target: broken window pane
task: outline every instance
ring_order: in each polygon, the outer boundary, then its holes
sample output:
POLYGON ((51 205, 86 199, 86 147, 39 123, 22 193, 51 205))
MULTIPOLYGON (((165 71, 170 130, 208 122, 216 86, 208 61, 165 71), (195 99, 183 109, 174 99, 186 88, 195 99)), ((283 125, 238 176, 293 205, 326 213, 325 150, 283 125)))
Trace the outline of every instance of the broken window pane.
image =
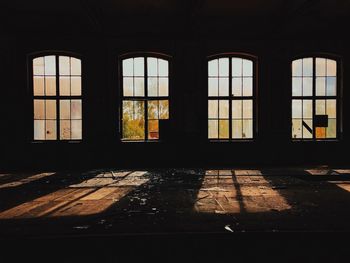
POLYGON ((123 139, 137 140, 141 140, 145 138, 145 133, 144 135, 145 130, 144 119, 144 102, 142 101, 123 101, 123 116, 122 125, 123 139))
POLYGON ((217 77, 218 75, 218 59, 214 59, 216 60, 212 60, 208 62, 208 76, 211 77, 217 77))
POLYGON ((208 137, 211 139, 217 139, 218 137, 218 120, 208 120, 208 137))
POLYGON ((218 118, 218 100, 209 100, 208 103, 208 117, 211 118, 218 118))
POLYGON ((228 96, 229 94, 229 79, 227 78, 219 78, 219 96, 228 96))
POLYGON ((33 84, 34 96, 43 96, 44 94, 44 77, 34 76, 33 80, 34 82, 33 84))
POLYGON ((160 100, 159 103, 159 113, 160 117, 158 118, 163 119, 169 119, 169 101, 167 100, 160 100))
POLYGON ((154 101, 149 101, 148 104, 148 119, 157 119, 159 118, 158 101, 156 100, 152 100, 154 101))

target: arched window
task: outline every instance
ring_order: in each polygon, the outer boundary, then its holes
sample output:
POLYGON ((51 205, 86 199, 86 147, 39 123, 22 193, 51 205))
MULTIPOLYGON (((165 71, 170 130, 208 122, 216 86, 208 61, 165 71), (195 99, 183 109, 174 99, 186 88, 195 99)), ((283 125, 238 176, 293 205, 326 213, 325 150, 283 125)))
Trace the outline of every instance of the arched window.
POLYGON ((160 131, 161 124, 159 123, 169 119, 169 64, 168 60, 160 57, 141 55, 143 56, 129 57, 122 60, 122 100, 121 104, 122 108, 121 113, 121 136, 122 140, 141 141, 157 140, 162 138, 160 131))
POLYGON ((337 61, 329 58, 317 57, 306 57, 292 61, 292 138, 298 140, 315 140, 334 139, 338 138, 338 123, 337 119, 338 113, 338 99, 339 93, 337 61))
POLYGON ((255 78, 254 61, 245 57, 229 56, 208 60, 208 138, 216 140, 253 140, 255 123, 254 119, 255 91, 255 78))
POLYGON ((33 140, 82 140, 82 99, 81 76, 81 60, 77 58, 63 55, 49 55, 32 58, 33 107, 34 119, 33 140))

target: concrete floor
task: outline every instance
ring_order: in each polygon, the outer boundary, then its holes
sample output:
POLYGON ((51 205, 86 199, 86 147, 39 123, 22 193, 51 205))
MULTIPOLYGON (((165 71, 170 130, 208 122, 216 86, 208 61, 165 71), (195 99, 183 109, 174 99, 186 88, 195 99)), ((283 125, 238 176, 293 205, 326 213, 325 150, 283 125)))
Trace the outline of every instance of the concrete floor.
POLYGON ((213 170, 197 169, 137 170, 124 171, 111 169, 88 171, 16 173, 0 173, 0 231, 2 240, 20 240, 33 238, 39 240, 67 238, 115 237, 122 237, 127 245, 126 237, 135 236, 148 236, 176 237, 180 235, 190 237, 203 235, 217 238, 222 241, 230 235, 239 237, 240 243, 251 233, 262 233, 313 232, 344 233, 350 230, 350 212, 348 206, 350 202, 350 169, 340 169, 324 167, 308 168, 232 169, 213 170))

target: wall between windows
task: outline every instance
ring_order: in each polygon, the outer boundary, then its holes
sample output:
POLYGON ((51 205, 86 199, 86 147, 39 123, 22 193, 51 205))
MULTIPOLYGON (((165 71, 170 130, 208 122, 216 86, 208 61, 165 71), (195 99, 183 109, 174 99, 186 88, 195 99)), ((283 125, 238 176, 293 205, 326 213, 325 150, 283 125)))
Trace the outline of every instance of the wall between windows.
POLYGON ((350 161, 347 154, 350 144, 350 90, 350 62, 349 41, 341 39, 285 39, 241 40, 230 37, 164 37, 160 36, 148 37, 90 37, 80 36, 74 37, 38 36, 11 36, 3 38, 0 42, 0 74, 2 81, 0 85, 0 112, 2 117, 0 133, 0 146, 1 152, 0 169, 74 169, 100 167, 136 168, 163 167, 224 167, 246 166, 253 167, 275 165, 318 164, 349 165, 350 161), (29 106, 32 101, 28 87, 27 54, 48 50, 73 52, 82 55, 83 85, 83 141, 79 143, 59 142, 33 142, 30 137, 32 126, 32 113, 29 106), (118 56, 130 52, 138 51, 160 52, 172 56, 170 78, 170 111, 171 133, 168 141, 143 143, 139 142, 121 142, 119 136, 119 110, 120 106, 118 64, 118 56), (208 142, 207 137, 207 56, 227 52, 241 52, 258 56, 258 94, 257 98, 258 108, 257 118, 258 134, 253 142, 208 142), (342 134, 338 141, 312 142, 291 142, 291 61, 297 56, 311 53, 331 53, 341 57, 342 67, 343 103, 342 134))

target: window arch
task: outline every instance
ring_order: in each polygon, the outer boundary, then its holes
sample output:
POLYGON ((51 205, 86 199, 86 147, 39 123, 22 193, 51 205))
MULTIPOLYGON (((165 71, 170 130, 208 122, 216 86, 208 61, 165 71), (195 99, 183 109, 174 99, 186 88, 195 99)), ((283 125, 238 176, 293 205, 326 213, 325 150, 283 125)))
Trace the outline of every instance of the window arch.
POLYGON ((319 56, 310 56, 297 59, 292 62, 292 139, 297 140, 317 140, 338 139, 339 122, 338 120, 339 112, 339 70, 338 61, 331 58, 319 56))
POLYGON ((48 55, 34 57, 31 61, 32 77, 33 111, 33 140, 82 140, 82 110, 81 59, 74 57, 65 55, 47 54, 48 55))
POLYGON ((208 61, 208 138, 216 140, 251 140, 254 138, 255 122, 255 100, 256 96, 255 73, 255 60, 249 56, 230 55, 215 58, 208 61))
POLYGON ((122 59, 121 70, 122 89, 121 100, 121 123, 120 127, 121 139, 125 141, 153 141, 161 139, 160 128, 165 121, 169 119, 169 58, 153 54, 145 55, 138 55, 125 57, 122 59))

